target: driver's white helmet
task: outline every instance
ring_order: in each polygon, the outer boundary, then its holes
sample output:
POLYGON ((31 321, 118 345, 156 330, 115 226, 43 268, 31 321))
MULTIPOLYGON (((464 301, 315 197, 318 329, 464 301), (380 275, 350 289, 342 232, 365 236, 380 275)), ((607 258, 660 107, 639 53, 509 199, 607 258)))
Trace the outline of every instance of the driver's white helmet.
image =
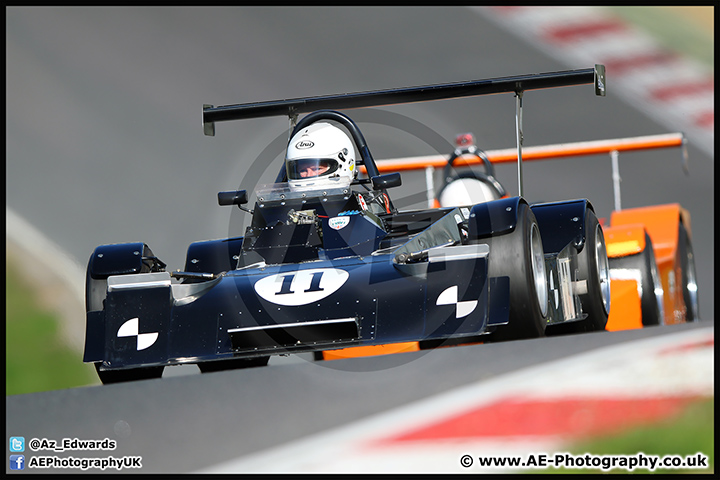
POLYGON ((355 162, 356 155, 352 140, 342 129, 325 122, 319 122, 311 125, 295 134, 289 142, 286 155, 286 167, 288 182, 292 187, 309 187, 313 186, 324 187, 347 183, 353 180, 357 174, 355 162))

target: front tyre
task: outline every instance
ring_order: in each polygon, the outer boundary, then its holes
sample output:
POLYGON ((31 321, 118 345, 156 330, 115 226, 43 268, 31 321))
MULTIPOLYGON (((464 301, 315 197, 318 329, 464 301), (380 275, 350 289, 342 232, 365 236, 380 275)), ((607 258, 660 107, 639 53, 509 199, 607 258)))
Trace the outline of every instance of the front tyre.
POLYGON ((611 259, 610 264, 614 276, 621 278, 631 278, 638 281, 640 294, 643 326, 651 326, 664 324, 664 294, 656 262, 653 245, 650 237, 646 232, 645 237, 645 249, 636 254, 611 259))
POLYGON ((679 226, 678 247, 679 262, 681 269, 681 285, 685 307, 685 322, 695 322, 699 321, 699 313, 694 256, 692 247, 687 230, 681 222, 679 226))
POLYGON ((509 276, 510 294, 509 323, 498 327, 492 335, 492 341, 500 341, 533 338, 544 336, 548 312, 548 290, 543 247, 538 224, 534 214, 526 203, 518 204, 517 223, 513 231, 509 234, 492 237, 487 241, 490 247, 490 258, 488 272, 490 277, 509 276))

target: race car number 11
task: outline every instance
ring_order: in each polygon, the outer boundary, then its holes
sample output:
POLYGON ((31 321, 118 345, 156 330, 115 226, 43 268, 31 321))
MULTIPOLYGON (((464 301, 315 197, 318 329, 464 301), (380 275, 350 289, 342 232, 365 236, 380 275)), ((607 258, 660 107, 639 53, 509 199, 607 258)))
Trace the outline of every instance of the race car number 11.
POLYGON ((348 280, 349 273, 341 269, 325 268, 323 269, 313 269, 282 273, 268 276, 257 281, 254 286, 256 293, 262 298, 271 303, 287 306, 299 306, 319 301, 327 297, 339 289, 348 280))

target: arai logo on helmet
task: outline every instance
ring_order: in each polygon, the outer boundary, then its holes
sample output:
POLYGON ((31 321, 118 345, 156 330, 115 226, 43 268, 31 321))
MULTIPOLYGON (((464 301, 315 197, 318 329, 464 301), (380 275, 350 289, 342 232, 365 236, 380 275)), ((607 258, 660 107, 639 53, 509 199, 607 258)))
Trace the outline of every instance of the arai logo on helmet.
POLYGON ((309 140, 301 140, 294 146, 298 149, 306 149, 311 148, 314 146, 314 142, 313 142, 309 140))

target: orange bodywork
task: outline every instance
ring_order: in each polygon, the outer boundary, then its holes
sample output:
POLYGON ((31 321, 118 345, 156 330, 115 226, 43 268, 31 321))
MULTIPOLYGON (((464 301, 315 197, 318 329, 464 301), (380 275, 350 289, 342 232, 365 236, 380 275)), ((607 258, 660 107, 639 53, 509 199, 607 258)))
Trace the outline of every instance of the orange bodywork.
POLYGON ((324 360, 335 360, 339 359, 382 355, 400 353, 420 350, 418 342, 406 342, 403 343, 368 346, 352 347, 322 352, 324 360))
MULTIPOLYGON (((681 267, 678 257, 678 240, 679 224, 682 220, 690 236, 690 214, 678 204, 663 205, 635 208, 612 212, 610 220, 611 227, 624 227, 629 230, 636 229, 639 224, 646 230, 652 240, 658 271, 664 292, 663 298, 665 315, 664 324, 671 324, 686 322, 686 310, 681 285, 681 267)), ((607 245, 609 258, 611 249, 622 250, 622 247, 613 247, 607 245)), ((608 242, 606 233, 606 244, 608 242)))
POLYGON ((641 301, 638 292, 638 286, 637 281, 629 279, 611 279, 611 311, 606 326, 606 330, 611 331, 634 329, 638 329, 643 327, 642 320, 641 301))
POLYGON ((645 231, 643 224, 632 224, 627 225, 603 227, 603 231, 605 239, 607 254, 608 258, 616 258, 639 253, 646 248, 645 231))
MULTIPOLYGON (((605 330, 612 331, 643 328, 642 319, 641 300, 637 280, 612 278, 612 268, 610 285, 611 299, 611 308, 605 330)), ((645 227, 641 224, 627 224, 629 225, 609 226, 602 227, 605 239, 608 258, 617 258, 638 254, 645 250, 646 246, 645 227)))
MULTIPOLYGON (((642 328, 642 310, 639 286, 637 280, 612 278, 612 268, 610 285, 611 299, 611 308, 605 330, 612 331, 642 328)), ((604 226, 603 230, 608 258, 618 258, 641 253, 646 247, 646 232, 643 224, 628 224, 616 226, 604 226)))

